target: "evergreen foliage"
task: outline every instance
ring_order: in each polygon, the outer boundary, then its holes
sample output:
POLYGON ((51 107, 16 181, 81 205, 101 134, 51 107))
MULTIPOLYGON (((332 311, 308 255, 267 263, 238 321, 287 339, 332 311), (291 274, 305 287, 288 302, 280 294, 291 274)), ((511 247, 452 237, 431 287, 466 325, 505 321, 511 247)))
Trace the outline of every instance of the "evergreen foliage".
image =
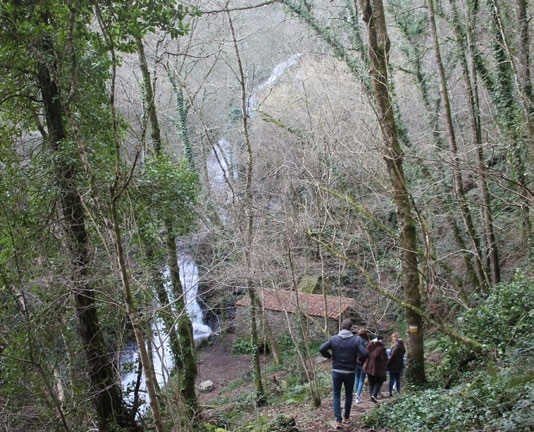
POLYGON ((490 354, 476 354, 457 342, 444 337, 434 355, 438 354, 439 362, 429 374, 433 383, 432 388, 422 391, 408 390, 390 403, 381 405, 364 419, 367 426, 392 428, 397 431, 530 431, 534 425, 534 415, 532 409, 534 402, 534 371, 532 361, 534 353, 534 343, 531 337, 534 332, 534 294, 532 278, 519 272, 513 282, 499 284, 486 299, 480 301, 478 305, 458 317, 457 325, 466 334, 486 345, 490 354))

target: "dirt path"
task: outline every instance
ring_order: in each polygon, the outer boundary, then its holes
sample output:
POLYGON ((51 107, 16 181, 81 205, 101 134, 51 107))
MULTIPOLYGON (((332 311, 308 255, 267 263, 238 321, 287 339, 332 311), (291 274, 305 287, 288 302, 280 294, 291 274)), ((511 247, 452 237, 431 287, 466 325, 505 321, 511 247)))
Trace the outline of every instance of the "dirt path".
MULTIPOLYGON (((251 371, 251 360, 249 355, 232 355, 233 335, 226 335, 215 341, 212 345, 202 348, 199 352, 199 369, 198 384, 210 380, 213 384, 212 390, 205 392, 199 392, 199 401, 206 411, 210 411, 210 407, 217 405, 216 401, 222 398, 231 399, 234 395, 236 399, 248 390, 245 385, 232 389, 228 386, 233 382, 251 371)), ((298 430, 302 432, 324 432, 336 430, 333 426, 333 419, 332 402, 330 398, 325 398, 321 407, 315 409, 309 403, 301 404, 288 404, 284 406, 269 406, 251 410, 250 415, 265 416, 272 418, 281 415, 295 418, 298 430)), ((373 405, 368 399, 364 389, 364 399, 360 404, 353 403, 351 415, 351 423, 343 427, 343 431, 367 431, 371 430, 362 427, 360 417, 371 409, 373 405)), ((317 367, 330 368, 330 362, 326 361, 317 367)), ((267 377, 268 385, 272 385, 276 378, 267 377)))
POLYGON ((199 384, 205 381, 211 381, 214 389, 210 392, 200 393, 200 402, 212 399, 220 394, 223 389, 230 383, 251 370, 251 360, 249 355, 232 355, 233 335, 224 335, 217 339, 213 344, 201 349, 199 353, 199 374, 197 380, 199 384))

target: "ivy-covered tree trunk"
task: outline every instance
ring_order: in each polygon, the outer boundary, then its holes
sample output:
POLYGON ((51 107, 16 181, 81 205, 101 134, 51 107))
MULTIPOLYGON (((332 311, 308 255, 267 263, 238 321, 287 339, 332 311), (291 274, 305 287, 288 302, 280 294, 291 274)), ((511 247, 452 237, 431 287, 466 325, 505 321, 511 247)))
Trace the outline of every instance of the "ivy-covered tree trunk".
MULTIPOLYGON (((432 78, 429 73, 425 71, 425 47, 420 43, 421 39, 426 38, 427 34, 425 31, 428 27, 421 24, 423 20, 422 16, 424 12, 417 13, 413 11, 409 14, 403 13, 397 14, 398 10, 393 10, 397 18, 396 24, 407 41, 406 47, 402 49, 405 53, 414 75, 428 118, 428 129, 432 131, 432 135, 435 146, 439 149, 443 148, 442 138, 438 124, 440 102, 432 98, 429 87, 432 78)), ((455 217, 456 204, 449 198, 450 194, 448 183, 435 180, 441 173, 433 171, 426 160, 416 155, 418 164, 428 184, 433 190, 437 204, 436 213, 444 215, 457 248, 463 260, 466 269, 465 273, 470 284, 478 291, 484 282, 479 279, 479 273, 475 269, 473 256, 463 236, 461 227, 455 217)), ((459 295, 467 305, 470 301, 468 295, 461 278, 455 276, 459 295)), ((433 259, 435 246, 427 241, 427 248, 426 259, 433 259)), ((443 265, 439 260, 437 265, 443 265)), ((430 240, 432 236, 425 236, 430 240)), ((414 154, 417 149, 413 147, 414 154)))
MULTIPOLYGON (((130 421, 122 399, 122 391, 113 371, 112 360, 106 348, 97 312, 95 292, 88 281, 89 244, 82 201, 77 189, 75 166, 62 158, 63 149, 69 142, 64 122, 64 112, 58 85, 52 78, 52 72, 57 73, 54 64, 44 61, 56 57, 51 41, 44 38, 40 43, 39 49, 42 56, 39 60, 37 77, 42 99, 47 129, 46 140, 51 151, 57 154, 56 177, 61 196, 61 205, 72 261, 73 271, 72 280, 76 311, 79 323, 78 327, 85 351, 95 408, 98 416, 98 423, 101 431, 112 431, 120 428, 135 429, 135 424, 130 421)), ((43 17, 44 22, 48 23, 47 19, 43 17)))
POLYGON ((437 33, 434 12, 434 5, 433 0, 427 0, 429 15, 429 23, 432 39, 435 57, 435 63, 438 74, 441 96, 445 112, 444 117, 447 138, 449 145, 449 152, 454 188, 455 197, 463 220, 468 238, 472 245, 472 250, 475 257, 475 268, 478 274, 478 278, 483 283, 482 288, 487 291, 489 284, 489 280, 484 263, 480 242, 467 201, 460 162, 455 129, 453 123, 449 97, 449 93, 445 75, 437 33))
POLYGON ((198 403, 196 395, 195 384, 196 378, 198 374, 198 369, 196 353, 196 348, 191 320, 187 312, 184 288, 182 285, 179 275, 180 269, 178 264, 177 245, 176 237, 173 231, 172 225, 169 221, 165 221, 168 262, 176 310, 178 311, 177 324, 180 351, 177 360, 176 369, 179 375, 179 384, 180 396, 177 400, 178 404, 181 400, 185 406, 186 414, 186 418, 182 420, 184 427, 188 427, 190 423, 198 413, 198 403))
MULTIPOLYGON (((400 243, 402 266, 402 279, 405 301, 411 306, 420 309, 421 305, 415 222, 413 218, 409 192, 407 186, 402 165, 403 153, 399 143, 388 81, 388 57, 390 45, 386 24, 382 0, 360 0, 363 21, 367 24, 369 56, 371 61, 370 72, 373 84, 374 95, 379 116, 379 121, 384 141, 384 158, 392 187, 392 197, 396 207, 397 215, 400 226, 400 243)), ((411 308, 407 306, 405 314, 408 331, 408 364, 406 376, 409 381, 416 385, 423 385, 426 381, 423 340, 422 317, 411 308)))
MULTIPOLYGON (((195 385, 198 369, 196 354, 196 348, 191 320, 187 313, 185 294, 180 278, 180 271, 177 252, 177 239, 175 234, 172 220, 168 218, 164 222, 166 233, 167 264, 169 268, 171 289, 174 297, 175 305, 178 314, 176 328, 169 319, 169 313, 165 315, 166 326, 170 335, 175 367, 178 372, 180 396, 175 401, 185 404, 186 417, 183 421, 183 426, 187 427, 198 413, 198 402, 196 394, 195 385)), ((138 36, 136 40, 144 86, 144 97, 150 123, 152 140, 156 156, 162 156, 162 142, 157 112, 154 99, 154 93, 142 39, 138 36)), ((167 300, 162 306, 168 304, 168 296, 161 291, 163 287, 157 287, 159 297, 161 301, 167 300)))
POLYGON ((519 68, 520 70, 519 74, 521 78, 520 82, 522 93, 522 97, 525 109, 527 125, 527 131, 529 150, 528 149, 530 163, 534 162, 534 95, 532 79, 530 48, 531 34, 530 27, 532 23, 532 17, 528 17, 528 0, 517 0, 520 35, 520 46, 519 53, 520 63, 519 68))
MULTIPOLYGON (((488 71, 481 70, 481 62, 477 62, 477 66, 492 97, 500 125, 508 140, 507 156, 512 172, 512 180, 509 187, 520 197, 515 203, 522 220, 522 231, 523 247, 533 253, 534 238, 533 237, 531 216, 532 208, 532 194, 529 185, 532 181, 531 172, 528 168, 529 164, 532 160, 532 152, 533 144, 527 140, 532 139, 529 135, 530 129, 524 130, 520 126, 523 120, 528 127, 529 121, 521 116, 527 117, 532 120, 531 116, 534 109, 530 107, 522 111, 517 102, 516 83, 522 81, 517 72, 515 60, 516 55, 511 49, 507 35, 507 30, 514 27, 517 23, 505 23, 500 8, 500 4, 495 0, 487 0, 488 13, 491 20, 491 26, 493 53, 496 66, 492 74, 484 73, 488 71)), ((533 102, 532 94, 520 96, 533 102)), ((520 42, 528 42, 523 33, 520 37, 520 42)), ((524 51, 522 56, 525 60, 529 58, 524 51)), ((528 24, 523 21, 520 26, 527 25, 527 35, 528 33, 528 24)), ((519 14, 523 13, 520 5, 519 14)), ((529 46, 523 49, 529 50, 529 46)), ((520 33, 525 31, 524 27, 520 33)))
MULTIPOLYGON (((528 17, 527 10, 528 0, 517 0, 520 31, 520 70, 522 97, 526 119, 527 126, 527 160, 526 165, 531 167, 534 163, 534 95, 531 68, 531 60, 530 49, 532 17, 528 17)), ((532 208, 534 208, 534 198, 531 194, 529 199, 525 199, 530 205, 529 217, 525 221, 529 251, 530 261, 534 263, 534 235, 531 222, 532 212, 532 208)), ((532 169, 527 175, 526 183, 529 184, 533 179, 532 169)))
MULTIPOLYGON (((143 42, 141 38, 137 37, 136 42, 139 59, 139 65, 143 80, 143 97, 145 106, 149 120, 150 128, 150 134, 154 151, 156 155, 161 155, 161 135, 154 98, 150 74, 147 61, 143 42)), ((166 331, 169 336, 171 352, 176 363, 180 351, 179 346, 180 344, 178 335, 175 329, 172 308, 168 307, 169 303, 169 297, 165 285, 166 281, 158 267, 158 263, 154 263, 154 266, 152 278, 157 296, 161 306, 160 314, 166 331)), ((146 239, 144 243, 145 248, 145 252, 149 260, 155 260, 154 248, 150 243, 150 239, 146 239)))
POLYGON ((488 175, 484 158, 480 112, 477 74, 473 67, 469 68, 469 64, 474 65, 474 55, 475 33, 473 27, 475 18, 469 14, 465 28, 455 0, 450 0, 452 8, 452 20, 458 48, 458 58, 466 86, 467 98, 471 123, 473 142, 476 148, 476 170, 479 186, 479 195, 482 203, 481 210, 485 243, 484 255, 487 259, 487 272, 490 276, 492 286, 500 282, 500 267, 498 249, 494 229, 492 209, 488 183, 488 175), (468 55, 472 61, 468 62, 468 55))

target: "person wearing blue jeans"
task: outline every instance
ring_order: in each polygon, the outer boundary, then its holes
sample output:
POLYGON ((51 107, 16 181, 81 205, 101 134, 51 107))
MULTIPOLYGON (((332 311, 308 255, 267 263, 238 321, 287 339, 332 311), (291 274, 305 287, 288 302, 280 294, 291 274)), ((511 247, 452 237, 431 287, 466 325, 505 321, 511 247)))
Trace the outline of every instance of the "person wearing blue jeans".
POLYGON ((361 397, 363 390, 366 375, 362 368, 362 365, 358 364, 355 371, 355 391, 354 395, 356 398, 356 403, 359 403, 361 401, 361 397))
POLYGON ((403 340, 399 337, 399 333, 396 332, 391 335, 391 340, 392 346, 387 364, 390 376, 389 387, 389 396, 392 397, 394 388, 396 389, 397 393, 400 393, 401 385, 401 377, 404 367, 404 356, 406 351, 403 340))
POLYGON ((333 393, 333 399, 334 411, 336 419, 336 423, 342 423, 343 421, 347 422, 350 416, 351 408, 353 400, 352 394, 355 381, 355 372, 345 371, 332 371, 333 393), (343 385, 345 392, 344 415, 342 420, 341 416, 341 391, 343 385))
MULTIPOLYGON (((355 373, 355 391, 354 395, 356 399, 356 403, 360 403, 365 381, 366 374, 363 370, 363 364, 366 358, 358 358, 355 373)), ((368 332, 366 329, 360 329, 357 333, 356 337, 361 339, 365 347, 368 344, 370 340, 368 332)))
POLYGON ((367 351, 360 338, 355 337, 350 330, 353 324, 351 319, 346 319, 342 321, 340 333, 331 337, 319 347, 319 351, 323 357, 332 359, 333 406, 336 424, 336 429, 341 429, 343 422, 348 423, 350 416, 355 378, 355 373, 358 357, 363 358, 367 357, 367 351), (345 400, 343 414, 341 408, 341 393, 343 386, 345 393, 345 400))

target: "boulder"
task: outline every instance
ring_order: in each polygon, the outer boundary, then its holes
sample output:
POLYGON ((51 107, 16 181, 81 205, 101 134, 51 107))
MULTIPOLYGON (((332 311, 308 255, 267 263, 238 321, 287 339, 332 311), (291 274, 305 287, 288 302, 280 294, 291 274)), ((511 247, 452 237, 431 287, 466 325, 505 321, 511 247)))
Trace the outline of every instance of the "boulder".
POLYGON ((199 390, 202 392, 209 392, 213 390, 214 384, 211 380, 207 380, 202 382, 199 384, 199 390))

